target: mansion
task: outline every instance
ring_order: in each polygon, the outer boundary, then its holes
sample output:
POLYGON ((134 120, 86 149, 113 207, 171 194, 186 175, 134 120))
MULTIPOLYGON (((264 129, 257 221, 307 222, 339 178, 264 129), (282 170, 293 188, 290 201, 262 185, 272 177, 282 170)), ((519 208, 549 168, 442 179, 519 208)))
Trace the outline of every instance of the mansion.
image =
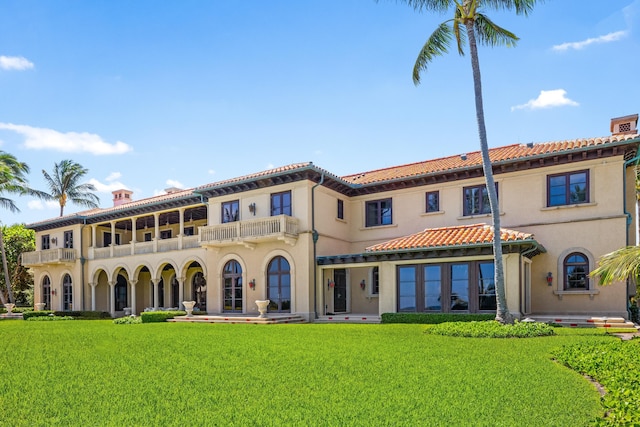
MULTIPOLYGON (((294 164, 188 189, 166 189, 166 194, 136 201, 129 190, 114 191, 113 207, 94 209, 27 225, 36 232, 36 251, 22 254, 22 263, 34 274, 35 301, 52 310, 94 310, 110 312, 114 316, 172 307, 183 309, 182 301, 195 301, 199 313, 257 315, 256 300, 270 299, 269 313, 291 313, 312 322, 332 315, 373 316, 395 312, 491 313, 496 307, 491 220, 480 151, 338 177, 312 163, 294 164)), ((636 205, 635 168, 638 158, 637 115, 612 119, 610 136, 540 143, 517 144, 489 149, 499 198, 506 295, 509 309, 516 318, 562 315, 617 316, 627 318, 627 301, 636 288, 620 282, 603 288, 589 275, 602 255, 636 242, 636 205)))

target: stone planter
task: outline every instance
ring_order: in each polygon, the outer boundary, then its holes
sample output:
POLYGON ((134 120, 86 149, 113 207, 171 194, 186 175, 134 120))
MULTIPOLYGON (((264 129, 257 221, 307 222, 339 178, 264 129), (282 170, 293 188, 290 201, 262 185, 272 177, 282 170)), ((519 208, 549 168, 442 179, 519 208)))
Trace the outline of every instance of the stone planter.
POLYGON ((266 313, 269 305, 270 304, 270 300, 256 300, 255 302, 258 308, 259 313, 260 313, 259 317, 262 318, 266 317, 266 313))
POLYGON ((193 309, 196 303, 196 301, 183 301, 182 304, 184 305, 186 313, 187 313, 187 317, 192 317, 193 315, 193 309))
POLYGON ((46 305, 45 303, 35 303, 34 306, 34 310, 37 311, 43 311, 46 305))
POLYGON ((4 305, 4 306, 7 312, 7 314, 11 314, 14 308, 15 308, 15 304, 9 303, 5 304, 4 305))

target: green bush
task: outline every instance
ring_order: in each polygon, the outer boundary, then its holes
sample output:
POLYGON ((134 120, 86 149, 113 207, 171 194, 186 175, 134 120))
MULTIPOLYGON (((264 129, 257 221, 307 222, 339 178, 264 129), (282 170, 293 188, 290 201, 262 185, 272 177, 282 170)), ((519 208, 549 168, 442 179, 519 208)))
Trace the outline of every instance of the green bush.
POLYGON ((84 320, 91 320, 110 319, 111 317, 110 313, 106 312, 98 311, 56 311, 53 313, 57 316, 70 316, 77 319, 84 320))
POLYGON ((629 310, 630 320, 636 324, 640 324, 640 310, 638 306, 634 303, 629 305, 629 310))
POLYGON ((41 316, 31 317, 25 320, 30 321, 58 321, 75 320, 75 318, 70 316, 58 316, 51 315, 47 316, 41 316))
POLYGON ((186 311, 154 311, 150 312, 142 312, 140 316, 142 323, 149 323, 164 322, 168 319, 173 318, 177 316, 182 316, 186 315, 186 311))
POLYGON ((55 314, 54 313, 54 311, 48 310, 44 310, 40 311, 34 311, 24 312, 22 317, 26 320, 37 317, 43 317, 51 315, 55 314))
POLYGON ((461 314, 439 313, 383 313, 381 317, 381 322, 386 323, 424 324, 437 324, 447 322, 467 322, 474 321, 495 320, 495 314, 461 314))
POLYGON ((117 318, 113 320, 114 325, 115 324, 141 324, 143 320, 139 317, 133 316, 124 316, 126 317, 117 318))
POLYGON ((517 321, 513 324, 508 324, 504 325, 494 320, 491 321, 469 322, 453 322, 443 323, 431 326, 426 332, 432 334, 448 336, 465 337, 500 338, 522 338, 546 336, 555 335, 554 328, 544 323, 532 322, 519 322, 517 321))
POLYGON ((568 345, 556 350, 554 354, 557 360, 572 369, 595 380, 605 388, 606 392, 601 401, 605 415, 602 419, 595 420, 593 424, 601 426, 640 426, 640 364, 640 360, 637 355, 640 351, 640 340, 623 341, 617 340, 607 343, 593 343, 568 345))

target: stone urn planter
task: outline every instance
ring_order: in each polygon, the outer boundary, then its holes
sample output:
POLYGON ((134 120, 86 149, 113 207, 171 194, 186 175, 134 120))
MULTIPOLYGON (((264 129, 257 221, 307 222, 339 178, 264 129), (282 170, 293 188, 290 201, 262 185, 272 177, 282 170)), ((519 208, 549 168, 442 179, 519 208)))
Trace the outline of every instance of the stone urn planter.
POLYGON ((182 304, 184 305, 186 313, 187 313, 187 317, 192 317, 193 315, 193 310, 196 303, 196 301, 183 301, 182 304))
POLYGON ((266 313, 269 305, 270 304, 270 300, 256 300, 255 302, 258 308, 259 313, 260 313, 259 317, 262 318, 266 317, 266 313))
POLYGON ((7 312, 7 314, 11 314, 14 308, 15 308, 15 304, 11 303, 6 303, 8 304, 4 304, 4 306, 7 312))
POLYGON ((46 305, 45 303, 35 303, 34 305, 35 311, 43 311, 46 305))

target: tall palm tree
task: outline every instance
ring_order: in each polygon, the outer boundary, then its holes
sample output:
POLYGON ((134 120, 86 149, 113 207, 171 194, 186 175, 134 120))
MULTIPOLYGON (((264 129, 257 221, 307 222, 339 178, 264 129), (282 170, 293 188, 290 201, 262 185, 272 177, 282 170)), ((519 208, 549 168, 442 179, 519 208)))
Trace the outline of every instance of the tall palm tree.
POLYGON ((60 216, 63 216, 64 208, 69 200, 75 204, 91 208, 98 208, 99 198, 92 192, 97 190, 94 185, 89 183, 80 183, 80 181, 88 172, 88 170, 72 160, 63 160, 55 164, 51 176, 47 171, 42 170, 46 183, 50 190, 47 199, 59 201, 60 207, 60 216))
MULTIPOLYGON (((0 150, 0 207, 10 210, 12 212, 19 212, 19 209, 12 199, 5 197, 6 194, 14 194, 35 196, 41 198, 46 197, 45 193, 29 188, 26 176, 29 172, 29 168, 27 164, 19 161, 12 155, 0 150)), ((4 277, 8 295, 9 302, 13 303, 14 301, 7 264, 2 230, 0 227, 0 251, 2 259, 4 277)), ((0 290, 0 302, 6 303, 4 292, 0 290)))
POLYGON ((504 283, 504 272, 500 231, 500 216, 497 195, 489 153, 485 123, 480 70, 477 47, 478 43, 492 47, 497 45, 514 46, 519 39, 511 32, 495 24, 481 10, 482 6, 497 10, 515 11, 518 15, 527 15, 534 7, 536 0, 401 0, 418 11, 430 11, 443 13, 453 9, 453 17, 439 25, 427 40, 417 57, 413 70, 413 81, 417 86, 420 82, 420 75, 435 57, 448 53, 448 49, 453 39, 456 41, 458 53, 464 55, 464 43, 468 42, 473 75, 477 124, 480 141, 482 161, 487 190, 489 198, 494 235, 493 248, 495 261, 496 319, 502 323, 510 323, 514 320, 508 310, 504 283))

